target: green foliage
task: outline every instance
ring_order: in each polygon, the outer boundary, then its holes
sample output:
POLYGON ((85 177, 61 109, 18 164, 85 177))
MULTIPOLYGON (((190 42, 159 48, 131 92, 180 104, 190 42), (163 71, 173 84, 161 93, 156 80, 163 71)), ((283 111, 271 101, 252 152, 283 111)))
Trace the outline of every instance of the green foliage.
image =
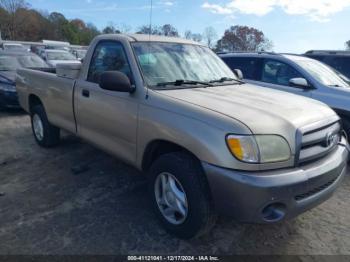
POLYGON ((26 2, 22 0, 0 0, 0 28, 3 39, 25 41, 39 41, 45 39, 64 41, 68 41, 72 44, 83 45, 89 45, 93 38, 100 33, 94 25, 90 24, 85 25, 85 22, 79 19, 67 20, 64 15, 56 12, 51 13, 48 16, 43 14, 36 10, 30 8, 26 2))
POLYGON ((102 32, 104 34, 114 34, 116 30, 115 29, 113 26, 108 26, 104 28, 102 32))

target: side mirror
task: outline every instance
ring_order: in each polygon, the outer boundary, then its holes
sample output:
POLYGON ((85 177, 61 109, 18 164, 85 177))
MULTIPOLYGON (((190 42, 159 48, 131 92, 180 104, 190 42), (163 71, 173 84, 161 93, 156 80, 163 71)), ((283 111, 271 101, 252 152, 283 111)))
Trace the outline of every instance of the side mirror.
POLYGON ((239 69, 234 69, 233 71, 240 81, 241 80, 243 79, 243 74, 241 70, 239 69))
POLYGON ((293 78, 289 80, 289 86, 299 88, 306 89, 310 88, 310 86, 307 80, 303 78, 293 78))
POLYGON ((99 84, 102 89, 113 91, 122 92, 128 92, 130 93, 134 91, 134 89, 131 84, 129 79, 124 73, 117 71, 106 71, 101 74, 99 84))

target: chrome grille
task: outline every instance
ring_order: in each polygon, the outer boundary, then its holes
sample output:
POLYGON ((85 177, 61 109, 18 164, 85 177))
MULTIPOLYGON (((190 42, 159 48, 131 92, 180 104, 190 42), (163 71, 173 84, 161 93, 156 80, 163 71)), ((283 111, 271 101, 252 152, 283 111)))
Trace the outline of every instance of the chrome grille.
POLYGON ((301 142, 301 146, 299 154, 298 163, 300 164, 304 164, 314 160, 320 159, 328 154, 337 147, 338 141, 340 140, 341 126, 340 122, 336 122, 331 124, 306 132, 302 134, 301 142))

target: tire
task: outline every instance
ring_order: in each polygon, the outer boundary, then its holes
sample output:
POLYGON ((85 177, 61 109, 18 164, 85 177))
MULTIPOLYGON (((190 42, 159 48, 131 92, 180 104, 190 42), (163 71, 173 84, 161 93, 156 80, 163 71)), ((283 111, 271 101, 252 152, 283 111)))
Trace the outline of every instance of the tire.
POLYGON ((38 144, 42 147, 43 147, 47 148, 52 147, 58 144, 60 140, 60 129, 50 124, 47 117, 44 107, 41 105, 37 105, 32 109, 31 114, 31 119, 32 131, 35 139, 38 144))
MULTIPOLYGON (((217 216, 214 210, 210 196, 209 188, 201 167, 197 159, 186 153, 180 152, 161 155, 152 165, 150 169, 149 192, 151 203, 156 215, 166 230, 171 234, 183 239, 198 237, 207 233, 215 224, 217 216), (178 206, 173 202, 182 203, 174 196, 177 194, 163 194, 163 180, 168 181, 167 184, 175 184, 180 193, 183 191, 183 199, 185 199, 186 205, 180 205, 183 207, 175 209, 185 211, 185 215, 180 212, 169 212, 176 215, 166 217, 165 213, 173 209, 165 208, 170 206, 178 206), (163 195, 166 196, 164 201, 163 195), (172 202, 172 205, 168 204, 172 202)), ((178 192, 176 189, 171 192, 178 192)))

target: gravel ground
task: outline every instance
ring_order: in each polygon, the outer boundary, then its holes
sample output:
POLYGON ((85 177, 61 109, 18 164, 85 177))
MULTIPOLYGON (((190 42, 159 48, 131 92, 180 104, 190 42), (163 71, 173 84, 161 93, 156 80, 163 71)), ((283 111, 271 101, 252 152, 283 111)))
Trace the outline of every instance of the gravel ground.
POLYGON ((145 178, 136 170, 126 165, 70 135, 64 135, 62 144, 56 148, 47 150, 37 147, 31 133, 29 117, 20 112, 1 112, 0 120, 0 254, 95 254, 210 254, 214 255, 235 254, 295 254, 299 255, 308 254, 312 255, 325 254, 350 254, 350 179, 348 175, 343 184, 332 198, 318 207, 290 221, 274 225, 253 225, 236 223, 229 218, 220 218, 216 226, 209 235, 190 241, 179 240, 168 235, 160 226, 150 210, 146 195, 145 178), (77 168, 77 164, 89 168, 80 174, 74 174, 71 169, 77 168))

